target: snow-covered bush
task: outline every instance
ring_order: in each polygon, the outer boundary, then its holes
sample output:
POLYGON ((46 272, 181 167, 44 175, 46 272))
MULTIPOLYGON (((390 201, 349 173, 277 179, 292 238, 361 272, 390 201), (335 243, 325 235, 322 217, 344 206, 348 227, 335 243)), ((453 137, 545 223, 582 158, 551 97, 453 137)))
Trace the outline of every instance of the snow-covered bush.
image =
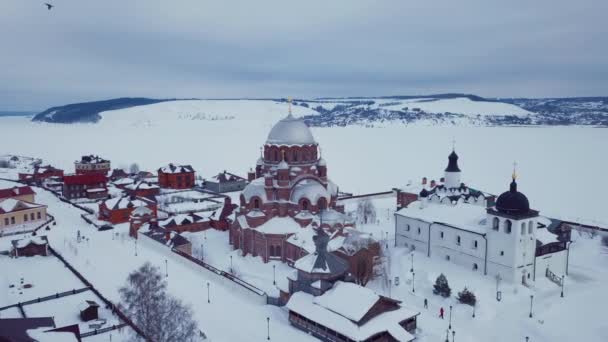
POLYGON ((448 281, 444 274, 440 274, 437 278, 435 283, 433 287, 433 293, 437 295, 441 295, 442 297, 446 298, 451 296, 451 289, 449 286, 448 281))
POLYGON ((474 293, 470 291, 465 287, 463 291, 459 292, 457 298, 460 303, 469 305, 474 306, 476 303, 476 297, 474 293))

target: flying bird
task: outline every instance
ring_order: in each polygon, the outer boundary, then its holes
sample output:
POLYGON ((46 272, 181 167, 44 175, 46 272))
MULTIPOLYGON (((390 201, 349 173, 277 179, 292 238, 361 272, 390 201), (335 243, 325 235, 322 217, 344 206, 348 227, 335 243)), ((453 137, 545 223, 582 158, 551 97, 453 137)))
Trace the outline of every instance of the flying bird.
POLYGON ((47 3, 44 4, 47 6, 48 10, 51 10, 54 6, 54 5, 47 3))

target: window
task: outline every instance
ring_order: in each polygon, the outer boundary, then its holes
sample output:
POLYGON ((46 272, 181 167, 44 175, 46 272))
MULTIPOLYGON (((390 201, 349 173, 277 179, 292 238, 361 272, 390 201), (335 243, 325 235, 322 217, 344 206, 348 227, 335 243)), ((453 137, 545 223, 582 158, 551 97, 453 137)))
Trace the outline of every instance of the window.
POLYGON ((526 225, 525 223, 521 223, 521 235, 525 235, 526 231, 526 225))
POLYGON ((421 233, 421 229, 422 228, 418 227, 417 232, 420 236, 421 233))
POLYGON ((532 234, 533 230, 533 221, 529 221, 528 226, 528 234, 532 234))
POLYGON ((511 221, 507 219, 504 223, 504 229, 505 233, 510 234, 511 234, 512 230, 512 223, 511 221))
POLYGON ((23 218, 24 222, 27 222, 28 220, 28 215, 26 214, 24 214, 23 218))
POLYGON ((4 220, 4 224, 7 225, 9 225, 9 218, 5 218, 4 220))
POLYGON ((308 206, 308 202, 307 200, 303 200, 302 203, 302 210, 308 210, 309 204, 308 206))
POLYGON ((269 248, 269 256, 271 256, 271 257, 275 255, 275 249, 273 245, 272 244, 269 248))
POLYGON ((254 199, 254 207, 255 209, 259 209, 260 205, 259 199, 255 198, 257 199, 254 199))
POLYGON ((473 244, 473 248, 476 248, 474 249, 478 248, 478 241, 476 240, 474 240, 473 244))
POLYGON ((499 229, 499 219, 496 217, 494 217, 493 220, 493 230, 494 230, 498 231, 499 229))
POLYGON ((32 212, 30 215, 30 220, 33 220, 31 221, 35 220, 35 214, 32 212))
POLYGON ((502 256, 504 256, 504 251, 501 251, 500 254, 502 256))
POLYGON ((11 224, 15 224, 15 218, 13 215, 10 220, 11 220, 11 224))
POLYGON ((276 246, 275 249, 275 256, 280 257, 281 257, 281 246, 276 246))
POLYGON ((41 219, 41 212, 37 212, 37 219, 41 219))
POLYGON ((457 236, 456 244, 460 246, 461 244, 461 237, 459 236, 457 236))
POLYGON ((444 237, 444 233, 442 230, 440 233, 440 238, 443 239, 444 237))
POLYGON ((449 261, 450 261, 450 256, 448 255, 446 255, 446 260, 449 261))
POLYGON ((408 223, 406 226, 406 231, 410 231, 410 226, 408 223))
POLYGON ((473 269, 474 271, 478 270, 478 264, 476 263, 473 264, 473 269))

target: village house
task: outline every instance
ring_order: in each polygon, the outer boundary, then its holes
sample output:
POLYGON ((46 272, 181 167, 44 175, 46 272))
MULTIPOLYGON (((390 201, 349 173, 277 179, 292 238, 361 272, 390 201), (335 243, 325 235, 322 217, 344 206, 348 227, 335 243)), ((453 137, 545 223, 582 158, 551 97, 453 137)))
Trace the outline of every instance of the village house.
POLYGON ((98 312, 100 307, 98 303, 94 301, 90 300, 86 300, 79 305, 80 317, 82 321, 89 321, 94 320, 99 318, 99 314, 98 312))
POLYGON ((109 179, 113 182, 117 181, 117 180, 125 178, 129 176, 129 174, 125 171, 122 169, 113 169, 110 174, 109 177, 109 179))
POLYGON ((155 212, 146 206, 141 206, 134 209, 131 213, 129 220, 130 226, 129 231, 129 235, 137 239, 138 230, 145 224, 149 224, 154 226, 158 226, 156 212, 155 212))
POLYGON ((189 214, 179 214, 168 218, 162 221, 158 222, 158 225, 168 231, 174 231, 179 233, 187 231, 188 232, 196 232, 206 230, 211 228, 211 222, 210 218, 205 216, 199 215, 195 213, 191 213, 189 214))
POLYGON ((195 172, 191 165, 175 165, 171 163, 166 166, 162 167, 157 170, 158 174, 158 182, 161 188, 176 189, 186 189, 193 188, 195 184, 195 172))
POLYGON ((36 165, 31 173, 18 173, 19 180, 32 184, 40 185, 47 179, 54 177, 61 179, 64 175, 64 171, 56 168, 50 165, 40 166, 36 165))
POLYGON ((138 181, 138 182, 130 184, 124 186, 124 190, 131 196, 144 197, 152 199, 160 193, 160 186, 156 185, 149 182, 142 181, 138 181))
POLYGON ((16 186, 12 188, 0 189, 0 200, 9 199, 13 199, 20 200, 28 202, 35 202, 35 193, 31 187, 27 186, 20 186, 18 187, 16 186))
POLYGON ((67 199, 76 199, 81 198, 94 199, 107 198, 108 194, 107 185, 107 178, 105 174, 99 173, 83 173, 85 174, 64 175, 64 182, 62 194, 67 199))
POLYGON ((29 224, 41 224, 47 220, 47 207, 48 206, 11 198, 0 200, 0 235, 2 235, 3 230, 6 231, 12 228, 22 227, 29 224))
POLYGON ((140 197, 128 196, 125 197, 118 197, 105 200, 99 204, 99 214, 98 219, 100 220, 107 221, 113 224, 118 224, 128 222, 130 218, 132 211, 139 207, 144 206, 151 210, 156 218, 157 208, 156 203, 152 200, 140 197))
POLYGON ((31 236, 22 239, 12 240, 11 242, 12 246, 11 255, 14 257, 29 257, 37 255, 42 256, 49 256, 48 243, 47 236, 31 236))
POLYGON ((400 301, 376 294, 373 290, 348 282, 353 279, 349 274, 349 266, 347 262, 328 251, 329 237, 323 229, 317 229, 314 238, 315 252, 296 261, 294 273, 288 277, 288 284, 286 288, 279 285, 281 303, 285 303, 289 313, 289 320, 292 325, 324 341, 352 342, 357 341, 413 341, 419 313, 403 307, 400 301))
POLYGON ((90 155, 86 156, 82 156, 80 160, 75 161, 75 174, 81 174, 100 173, 107 176, 111 169, 110 165, 110 161, 94 155, 90 155))
POLYGON ((237 175, 224 171, 213 177, 211 180, 204 180, 203 184, 203 188, 214 192, 221 193, 239 191, 243 190, 248 183, 246 179, 237 175))
POLYGON ((145 224, 138 232, 138 234, 142 234, 149 238, 170 248, 191 256, 192 254, 192 245, 190 241, 186 238, 177 232, 164 229, 164 228, 151 224, 145 224))

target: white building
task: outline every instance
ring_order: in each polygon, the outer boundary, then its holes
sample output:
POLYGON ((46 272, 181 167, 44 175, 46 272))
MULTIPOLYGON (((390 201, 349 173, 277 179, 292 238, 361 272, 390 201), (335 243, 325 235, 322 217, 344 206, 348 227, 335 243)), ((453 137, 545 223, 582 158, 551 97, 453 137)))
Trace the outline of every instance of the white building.
MULTIPOLYGON (((550 232, 546 224, 546 218, 541 218, 538 211, 530 209, 527 197, 517 190, 515 174, 509 190, 500 195, 494 205, 487 207, 461 201, 455 201, 447 203, 434 201, 425 188, 421 191, 417 199, 395 213, 395 227, 396 245, 410 248, 431 257, 450 261, 485 275, 498 276, 506 281, 530 284, 538 277, 550 276, 555 281, 567 272, 567 251, 569 235, 565 238, 556 232, 550 232)), ((461 175, 446 175, 446 181, 455 182, 461 175)))

